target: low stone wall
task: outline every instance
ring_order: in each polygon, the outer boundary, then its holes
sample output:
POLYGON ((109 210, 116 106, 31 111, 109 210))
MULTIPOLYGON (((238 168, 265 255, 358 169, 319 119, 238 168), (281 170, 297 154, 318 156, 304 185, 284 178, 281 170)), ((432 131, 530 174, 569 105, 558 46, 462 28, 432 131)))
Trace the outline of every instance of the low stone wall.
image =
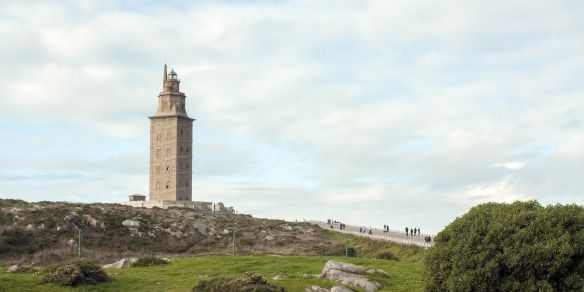
POLYGON ((208 212, 212 212, 229 213, 233 215, 234 211, 233 207, 225 207, 223 203, 219 202, 220 203, 197 201, 173 201, 159 200, 157 201, 129 201, 120 203, 120 204, 134 207, 151 208, 157 207, 159 208, 166 209, 170 207, 193 208, 208 212))

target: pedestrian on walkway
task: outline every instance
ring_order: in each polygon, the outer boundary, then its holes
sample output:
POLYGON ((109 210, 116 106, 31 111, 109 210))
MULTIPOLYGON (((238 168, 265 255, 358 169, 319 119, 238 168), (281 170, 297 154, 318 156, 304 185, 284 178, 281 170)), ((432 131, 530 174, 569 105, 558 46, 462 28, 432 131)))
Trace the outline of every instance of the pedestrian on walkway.
POLYGON ((405 229, 406 236, 408 236, 409 231, 407 226, 405 229))

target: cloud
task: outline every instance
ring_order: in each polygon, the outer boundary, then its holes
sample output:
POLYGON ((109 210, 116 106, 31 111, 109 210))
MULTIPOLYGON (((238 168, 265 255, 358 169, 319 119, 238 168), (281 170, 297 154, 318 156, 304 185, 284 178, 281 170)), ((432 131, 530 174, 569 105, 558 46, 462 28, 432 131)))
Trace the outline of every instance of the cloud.
POLYGON ((515 170, 523 168, 525 166, 525 162, 516 161, 514 162, 502 162, 496 163, 492 166, 494 167, 501 168, 506 168, 508 169, 515 170))

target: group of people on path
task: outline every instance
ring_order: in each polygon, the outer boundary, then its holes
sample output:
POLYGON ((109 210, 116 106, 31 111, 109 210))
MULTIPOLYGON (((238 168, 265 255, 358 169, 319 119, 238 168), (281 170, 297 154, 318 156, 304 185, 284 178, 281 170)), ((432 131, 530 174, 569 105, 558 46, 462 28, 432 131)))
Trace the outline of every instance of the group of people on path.
POLYGON ((344 230, 346 227, 347 226, 343 223, 339 222, 336 220, 331 219, 327 219, 327 224, 331 226, 329 227, 332 229, 334 228, 334 224, 339 224, 339 228, 340 230, 344 230))
MULTIPOLYGON (((406 236, 420 236, 421 234, 420 228, 413 228, 405 227, 405 230, 406 236)), ((327 224, 331 227, 329 228, 334 229, 334 225, 338 224, 340 230, 344 230, 346 229, 346 225, 345 224, 333 219, 327 219, 327 224)), ((367 234, 372 235, 373 233, 373 229, 371 228, 367 228, 362 226, 360 227, 359 228, 359 233, 367 234)), ((432 243, 432 237, 428 235, 424 237, 425 243, 429 244, 432 243)), ((383 225, 383 232, 389 232, 389 225, 383 225)))
POLYGON ((405 230, 406 236, 412 236, 419 235, 417 236, 421 235, 420 230, 419 228, 410 228, 406 227, 405 230))
POLYGON ((372 229, 369 229, 367 232, 367 228, 363 227, 360 227, 359 229, 359 233, 366 233, 370 235, 373 234, 372 229))
POLYGON ((427 235, 429 236, 425 236, 425 243, 429 244, 433 241, 432 240, 431 236, 427 235))

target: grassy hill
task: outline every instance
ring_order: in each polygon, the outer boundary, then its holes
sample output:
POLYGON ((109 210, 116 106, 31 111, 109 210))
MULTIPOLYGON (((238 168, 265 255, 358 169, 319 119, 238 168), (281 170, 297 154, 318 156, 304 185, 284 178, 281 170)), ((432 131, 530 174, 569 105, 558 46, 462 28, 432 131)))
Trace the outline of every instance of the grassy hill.
POLYGON ((384 291, 418 291, 423 289, 423 259, 426 251, 421 247, 405 246, 332 232, 306 222, 293 222, 256 218, 248 215, 212 214, 191 209, 144 209, 112 204, 76 204, 57 202, 26 203, 22 200, 0 200, 0 291, 67 291, 72 289, 40 283, 40 276, 34 273, 6 273, 6 268, 13 264, 37 267, 37 271, 42 271, 45 265, 77 257, 78 227, 82 230, 82 257, 103 264, 114 262, 124 257, 139 257, 145 255, 154 255, 174 258, 170 265, 141 268, 132 268, 107 271, 115 281, 97 286, 83 286, 75 290, 84 291, 188 291, 201 279, 208 279, 218 276, 243 276, 245 272, 257 272, 262 274, 273 284, 285 287, 290 291, 302 291, 306 286, 317 285, 330 288, 334 283, 318 278, 305 278, 303 274, 319 274, 328 259, 336 259, 385 270, 391 274, 390 278, 375 278, 385 286, 384 291), (232 233, 235 229, 237 257, 229 256, 232 252, 232 233), (283 275, 285 279, 277 281, 271 279, 276 275, 283 275), (352 257, 344 257, 346 246, 352 257))
MULTIPOLYGON (((221 276, 243 276, 246 271, 260 272, 273 284, 284 287, 289 291, 302 291, 306 287, 317 285, 330 288, 336 283, 318 278, 305 278, 304 274, 319 274, 328 259, 335 259, 365 266, 383 269, 390 273, 390 278, 371 278, 385 285, 381 291, 423 291, 423 263, 416 262, 318 256, 286 256, 258 255, 256 256, 209 256, 182 258, 174 259, 169 265, 140 268, 131 268, 107 271, 115 279, 111 282, 94 286, 83 286, 76 288, 64 288, 50 284, 40 284, 39 276, 29 273, 22 273, 12 274, 0 271, 0 291, 147 291, 190 291, 196 284, 198 280, 221 276), (271 280, 274 275, 284 275, 283 280, 271 280)), ((358 289, 354 291, 363 291, 358 289)))
POLYGON ((404 259, 419 259, 424 249, 389 244, 356 237, 337 234, 306 222, 289 222, 281 220, 260 219, 248 215, 212 214, 191 209, 155 209, 135 208, 114 204, 76 204, 57 202, 47 202, 29 203, 17 200, 0 200, 0 261, 11 264, 48 264, 76 256, 80 227, 82 234, 82 257, 104 263, 112 262, 124 257, 138 257, 144 255, 156 255, 168 257, 212 255, 231 255, 233 247, 233 231, 235 231, 237 255, 263 254, 341 256, 345 255, 345 240, 350 248, 359 257, 379 258, 380 253, 385 251, 404 259))

